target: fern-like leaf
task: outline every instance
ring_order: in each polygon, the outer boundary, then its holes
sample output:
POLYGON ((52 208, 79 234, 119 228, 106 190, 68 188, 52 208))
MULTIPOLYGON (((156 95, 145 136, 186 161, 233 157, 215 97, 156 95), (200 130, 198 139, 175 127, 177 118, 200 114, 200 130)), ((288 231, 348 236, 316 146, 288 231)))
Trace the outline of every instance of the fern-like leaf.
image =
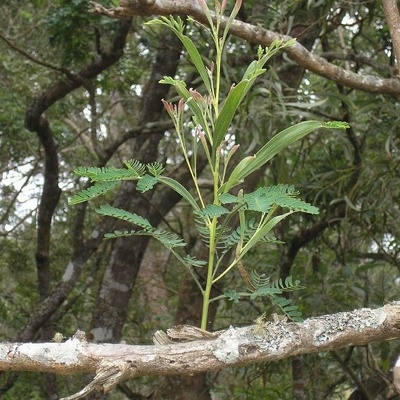
POLYGON ((235 302, 233 303, 238 303, 241 298, 241 295, 234 290, 228 290, 224 292, 224 296, 229 300, 235 302))
POLYGON ((183 257, 183 259, 186 265, 196 267, 202 267, 207 264, 207 262, 202 260, 197 260, 196 258, 189 255, 183 257))
MULTIPOLYGON (((175 234, 170 232, 146 228, 147 229, 137 231, 133 230, 128 231, 128 230, 123 231, 117 230, 111 233, 106 233, 105 236, 106 239, 125 237, 136 236, 150 236, 157 240, 165 247, 170 250, 176 247, 182 247, 187 245, 180 237, 175 234)), ((193 265, 196 263, 193 261, 193 265)))
POLYGON ((196 214, 202 218, 212 218, 217 217, 217 218, 221 216, 229 213, 228 209, 222 206, 214 204, 209 204, 204 208, 200 210, 195 212, 196 214))
POLYGON ((151 174, 156 177, 160 176, 164 171, 165 168, 159 163, 158 162, 154 162, 154 163, 149 164, 148 163, 147 168, 150 173, 151 174))
POLYGON ((256 289, 251 293, 250 298, 250 299, 254 300, 258 297, 262 297, 266 296, 271 297, 282 293, 282 290, 278 288, 273 287, 269 285, 265 285, 267 286, 261 286, 256 289))
POLYGON ((156 177, 146 174, 138 181, 137 188, 139 191, 143 193, 149 190, 151 190, 158 181, 158 180, 156 177))
POLYGON ((277 297, 272 297, 270 298, 271 302, 280 308, 282 312, 286 315, 287 318, 294 322, 302 322, 303 320, 301 317, 302 313, 299 311, 299 307, 294 305, 292 305, 292 300, 284 297, 275 296, 277 297))
POLYGON ((152 234, 153 237, 163 244, 166 248, 171 249, 177 247, 182 247, 186 246, 186 244, 183 239, 174 233, 169 232, 160 230, 158 230, 153 233, 152 234))
MULTIPOLYGON (((222 240, 226 249, 230 248, 239 242, 241 237, 241 228, 239 227, 234 230, 228 234, 224 236, 222 240)), ((248 241, 252 236, 255 232, 257 228, 256 219, 252 218, 246 221, 246 225, 244 230, 243 237, 244 242, 248 241)), ((283 243, 277 239, 273 236, 268 234, 260 238, 260 242, 275 243, 279 243, 277 244, 283 243)))
MULTIPOLYGON (((194 221, 197 231, 204 244, 209 247, 209 237, 210 233, 208 228, 206 224, 206 220, 202 218, 196 216, 194 221)), ((225 237, 225 232, 220 224, 219 223, 216 227, 216 237, 222 238, 216 244, 216 248, 218 249, 222 249, 226 250, 227 249, 223 238, 225 237)), ((196 211, 195 215, 199 215, 196 211)))
POLYGON ((313 206, 312 205, 297 198, 283 197, 276 199, 276 204, 284 208, 288 208, 293 211, 299 212, 303 212, 315 215, 319 213, 319 209, 317 207, 313 206))
POLYGON ((298 280, 297 280, 293 282, 293 280, 291 276, 287 276, 289 277, 286 277, 284 283, 281 278, 274 281, 271 285, 272 286, 280 289, 284 292, 288 292, 297 290, 302 289, 306 288, 305 287, 300 285, 300 281, 298 280))
POLYGON ((243 199, 242 197, 235 196, 229 193, 225 193, 219 196, 219 200, 222 204, 226 204, 237 203, 244 200, 243 199))
MULTIPOLYGON (((132 230, 128 231, 128 230, 123 231, 117 230, 113 231, 115 232, 110 232, 105 234, 104 237, 107 239, 113 239, 117 238, 134 236, 138 236, 138 231, 132 230)), ((147 231, 146 231, 147 233, 149 232, 147 231)))
POLYGON ((95 211, 99 214, 112 217, 126 221, 127 221, 144 229, 150 231, 154 230, 154 229, 148 220, 134 213, 130 213, 130 212, 125 210, 113 207, 109 205, 102 205, 95 211))
POLYGON ((139 177, 143 176, 145 173, 145 166, 137 160, 135 160, 131 159, 124 162, 124 164, 127 168, 129 170, 134 174, 136 174, 138 178, 139 177))
POLYGON ((295 197, 298 193, 292 185, 287 185, 281 184, 270 187, 262 187, 251 193, 243 195, 243 198, 249 210, 266 213, 271 209, 274 204, 284 208, 288 208, 292 211, 299 211, 318 215, 319 209, 295 197))
POLYGON ((112 181, 133 180, 137 179, 142 175, 138 175, 136 171, 131 170, 127 169, 122 169, 110 167, 103 168, 89 167, 80 167, 73 172, 77 175, 90 178, 90 180, 95 182, 97 181, 102 182, 112 181))
POLYGON ((98 182, 90 187, 79 192, 71 198, 69 200, 69 205, 73 205, 88 201, 99 196, 104 194, 119 184, 119 182, 98 182))
POLYGON ((253 287, 257 288, 260 287, 265 286, 270 284, 270 277, 263 274, 259 275, 257 272, 257 271, 254 270, 250 272, 250 276, 253 287))

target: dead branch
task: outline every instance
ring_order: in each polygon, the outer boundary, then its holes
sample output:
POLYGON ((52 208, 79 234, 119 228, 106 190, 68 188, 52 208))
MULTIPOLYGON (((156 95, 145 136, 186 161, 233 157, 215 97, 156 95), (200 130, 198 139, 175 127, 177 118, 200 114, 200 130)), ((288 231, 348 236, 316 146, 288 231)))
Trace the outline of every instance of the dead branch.
POLYGON ((130 378, 148 375, 164 375, 193 374, 235 366, 283 359, 295 355, 329 351, 349 346, 361 346, 373 342, 400 339, 400 301, 377 309, 362 309, 307 319, 302 323, 276 321, 270 322, 259 318, 255 325, 239 328, 231 327, 227 330, 196 336, 202 339, 193 341, 192 332, 188 337, 186 342, 174 342, 177 336, 174 332, 178 329, 180 340, 185 339, 184 330, 180 327, 167 332, 168 339, 165 345, 92 344, 83 340, 79 332, 72 338, 63 343, 0 343, 0 370, 17 371, 54 372, 62 374, 96 372, 95 378, 87 387, 77 394, 64 400, 78 399, 93 391, 109 391, 119 383, 130 378))

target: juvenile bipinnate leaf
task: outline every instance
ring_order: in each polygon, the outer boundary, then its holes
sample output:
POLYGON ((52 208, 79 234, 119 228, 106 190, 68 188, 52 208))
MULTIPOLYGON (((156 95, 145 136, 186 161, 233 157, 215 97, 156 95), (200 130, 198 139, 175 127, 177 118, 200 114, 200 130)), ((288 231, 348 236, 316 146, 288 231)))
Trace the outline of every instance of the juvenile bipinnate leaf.
POLYGON ((263 274, 259 275, 256 270, 252 270, 250 274, 251 281, 253 286, 256 288, 268 285, 270 284, 270 277, 263 274))
POLYGON ((148 220, 134 213, 118 208, 116 208, 110 205, 102 205, 95 211, 99 214, 106 216, 112 217, 126 221, 127 221, 144 229, 148 230, 152 230, 154 229, 148 220))
POLYGON ((295 197, 298 193, 292 185, 279 184, 271 187, 262 187, 253 192, 243 196, 243 200, 246 204, 248 209, 265 213, 269 211, 273 205, 277 205, 283 208, 288 208, 293 211, 299 211, 312 214, 318 214, 319 211, 317 207, 311 205, 295 197))
POLYGON ((241 298, 240 294, 238 293, 234 290, 228 290, 224 292, 224 296, 229 300, 235 302, 233 303, 238 303, 241 298))
POLYGON ((137 231, 133 230, 128 231, 128 230, 123 231, 117 230, 111 233, 107 233, 103 236, 107 239, 114 239, 123 237, 140 236, 150 236, 157 240, 165 247, 170 250, 171 250, 177 247, 183 247, 187 244, 178 236, 176 234, 152 228, 153 229, 146 229, 137 231))
POLYGON ((210 218, 219 217, 221 216, 229 213, 228 209, 220 205, 213 204, 209 204, 204 208, 195 212, 195 214, 203 218, 210 218))
POLYGON ((147 169, 151 175, 152 174, 155 177, 157 177, 161 175, 164 171, 165 169, 162 164, 158 163, 159 162, 155 162, 147 165, 147 169))
POLYGON ((184 257, 183 258, 184 263, 188 265, 189 266, 198 267, 202 267, 206 265, 208 263, 205 261, 196 259, 196 258, 189 255, 188 255, 184 257))
POLYGON ((137 190, 138 190, 143 193, 149 190, 151 190, 158 181, 158 178, 150 175, 146 174, 139 180, 137 186, 137 190))
POLYGON ((104 194, 115 187, 120 183, 118 182, 111 182, 105 181, 107 182, 98 182, 94 185, 86 189, 82 190, 75 195, 70 198, 68 202, 70 205, 74 205, 91 200, 95 198, 104 194))
POLYGON ((87 167, 79 167, 73 172, 77 175, 84 177, 88 177, 92 182, 101 181, 103 182, 110 181, 134 180, 140 178, 145 171, 132 169, 125 169, 109 167, 105 168, 87 167))
MULTIPOLYGON (((245 222, 244 227, 238 227, 229 234, 225 234, 222 240, 224 244, 224 248, 229 249, 240 242, 241 240, 245 243, 255 234, 258 228, 258 225, 255 218, 251 218, 245 222)), ((263 243, 283 243, 277 240, 273 235, 267 234, 265 236, 260 238, 259 241, 263 243)))
POLYGON ((124 164, 128 169, 139 177, 144 175, 145 174, 146 166, 144 165, 140 162, 137 160, 131 159, 126 161, 125 160, 124 164))

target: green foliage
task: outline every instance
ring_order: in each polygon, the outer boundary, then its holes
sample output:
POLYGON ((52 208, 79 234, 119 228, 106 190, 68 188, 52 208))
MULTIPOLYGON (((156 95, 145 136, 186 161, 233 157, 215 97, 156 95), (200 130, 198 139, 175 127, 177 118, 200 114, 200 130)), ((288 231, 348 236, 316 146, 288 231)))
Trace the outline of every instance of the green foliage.
MULTIPOLYGON (((58 0, 53 3, 53 8, 45 20, 44 23, 49 32, 49 39, 50 45, 61 49, 61 60, 62 64, 67 65, 75 64, 78 62, 87 60, 89 54, 94 41, 95 33, 96 29, 99 36, 100 31, 100 27, 98 23, 98 19, 88 12, 90 5, 88 0, 58 0)), ((109 34, 115 24, 103 19, 102 23, 109 34)))
POLYGON ((228 290, 223 294, 227 299, 236 303, 240 300, 246 298, 253 300, 259 297, 267 297, 271 302, 274 305, 289 319, 294 322, 302 322, 301 313, 298 306, 292 305, 292 299, 287 298, 280 295, 286 292, 296 291, 294 290, 304 289, 299 280, 294 281, 290 275, 283 281, 282 279, 278 279, 272 282, 270 281, 270 277, 265 276, 264 274, 260 275, 255 271, 252 271, 250 275, 251 277, 251 281, 252 289, 247 292, 237 292, 234 290, 228 290))
MULTIPOLYGON (((96 184, 71 198, 70 204, 75 204, 88 200, 104 193, 122 180, 137 180, 137 190, 144 192, 152 189, 157 183, 168 186, 183 197, 192 207, 199 235, 209 248, 208 260, 197 260, 189 254, 182 255, 174 248, 186 246, 184 242, 172 232, 157 230, 145 219, 135 214, 109 206, 103 206, 96 210, 100 214, 120 219, 143 228, 138 231, 117 231, 105 237, 111 238, 135 235, 149 235, 158 240, 173 253, 178 260, 189 269, 203 297, 202 328, 206 329, 209 303, 221 298, 210 299, 212 287, 235 267, 239 269, 246 284, 254 289, 247 295, 252 299, 266 296, 292 320, 299 320, 300 314, 288 299, 277 295, 299 289, 299 282, 289 278, 270 283, 253 272, 250 279, 242 266, 242 259, 253 247, 262 242, 276 242, 272 234, 274 227, 288 216, 296 212, 317 214, 319 209, 295 197, 299 194, 292 185, 282 184, 269 187, 261 187, 251 193, 245 193, 241 189, 237 195, 228 192, 241 183, 251 174, 265 165, 273 157, 296 141, 321 128, 344 129, 347 125, 339 122, 327 123, 316 121, 301 122, 278 133, 255 154, 239 161, 233 169, 231 163, 238 146, 226 137, 240 106, 258 78, 264 73, 267 61, 279 51, 293 44, 293 41, 276 40, 269 48, 258 48, 257 59, 250 63, 237 84, 232 86, 223 100, 221 93, 221 70, 224 47, 230 24, 241 6, 238 0, 223 29, 220 33, 220 19, 213 23, 209 9, 204 9, 210 24, 210 34, 215 46, 215 62, 207 67, 200 53, 190 37, 184 34, 185 29, 181 19, 172 17, 153 20, 147 24, 166 26, 172 30, 182 42, 202 81, 206 95, 187 88, 182 80, 165 77, 160 82, 173 86, 181 98, 176 105, 163 101, 166 110, 173 121, 183 155, 192 178, 196 194, 192 195, 182 184, 171 178, 162 175, 163 167, 156 163, 144 166, 139 161, 127 161, 123 169, 111 168, 78 168, 75 173, 88 178, 96 184), (213 181, 213 198, 210 202, 206 193, 199 186, 199 173, 196 160, 202 148, 206 157, 213 181), (191 267, 206 267, 206 282, 203 286, 191 267), (188 112, 192 115, 192 126, 183 123, 184 115, 188 112), (187 130, 193 128, 191 135, 192 141, 189 145, 187 130)), ((227 297, 237 300, 241 297, 230 290, 227 297)))

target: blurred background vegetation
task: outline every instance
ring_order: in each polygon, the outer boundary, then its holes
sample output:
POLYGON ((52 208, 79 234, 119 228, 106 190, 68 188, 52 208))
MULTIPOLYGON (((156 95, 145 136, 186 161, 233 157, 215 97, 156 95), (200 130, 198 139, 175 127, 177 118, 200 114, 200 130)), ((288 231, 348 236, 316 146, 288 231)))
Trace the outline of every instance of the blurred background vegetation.
MULTIPOLYGON (((165 75, 176 75, 201 92, 198 79, 175 38, 165 30, 146 27, 144 17, 117 21, 87 13, 89 5, 87 0, 20 0, 12 2, 1 0, 0 5, 0 195, 0 341, 50 341, 56 331, 67 337, 79 329, 86 331, 90 340, 150 344, 152 332, 179 323, 198 324, 201 303, 187 273, 158 245, 143 238, 129 238, 113 241, 101 241, 103 234, 116 226, 94 213, 96 203, 69 208, 66 200, 86 184, 71 173, 78 166, 120 166, 123 160, 161 161, 175 179, 188 182, 172 126, 162 109, 161 98, 177 100, 167 86, 156 83, 165 75)), ((303 70, 283 53, 268 63, 268 72, 259 79, 236 118, 228 139, 240 144, 240 155, 252 154, 275 133, 297 122, 309 119, 347 121, 351 129, 316 132, 277 156, 248 183, 249 189, 280 183, 294 184, 302 198, 321 208, 319 216, 293 215, 276 229, 275 235, 283 245, 260 245, 245 258, 246 267, 275 278, 291 275, 307 288, 292 295, 305 317, 380 305, 399 299, 400 169, 399 96, 353 89, 303 70)), ((151 378, 126 382, 110 395, 109 399, 381 399, 396 398, 390 386, 391 368, 400 348, 396 340, 330 353, 309 355, 288 360, 226 370, 195 377, 151 378)), ((394 54, 380 1, 287 0, 277 1, 247 0, 239 15, 243 21, 294 37, 309 50, 346 70, 377 80, 395 78, 394 54)), ((108 196, 113 204, 147 216, 154 224, 167 224, 183 236, 200 259, 204 249, 194 235, 193 218, 185 204, 165 191, 156 189, 144 197, 129 182, 108 196)), ((82 388, 87 377, 3 373, 0 377, 0 397, 7 399, 54 399, 82 388)), ((212 313, 214 330, 250 324, 264 312, 277 312, 259 300, 233 304, 227 300, 218 303, 212 313)), ((223 80, 226 91, 237 81, 257 53, 257 46, 232 36, 225 57, 223 80)), ((213 48, 204 30, 191 23, 186 29, 206 61, 212 58, 213 48)), ((243 288, 239 274, 230 274, 218 290, 243 288)), ((202 185, 207 189, 208 173, 204 170, 202 185)))

